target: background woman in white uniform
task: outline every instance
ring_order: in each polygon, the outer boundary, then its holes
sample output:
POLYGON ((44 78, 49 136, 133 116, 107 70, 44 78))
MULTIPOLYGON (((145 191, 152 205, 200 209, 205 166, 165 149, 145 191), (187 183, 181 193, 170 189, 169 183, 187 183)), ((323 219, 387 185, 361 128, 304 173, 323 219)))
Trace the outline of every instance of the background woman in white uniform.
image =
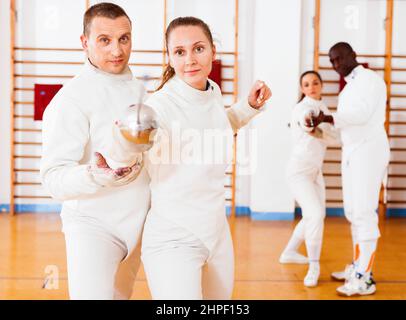
POLYGON ((202 21, 193 17, 180 17, 171 22, 166 32, 166 41, 169 58, 169 65, 164 74, 163 82, 157 91, 146 102, 156 111, 160 128, 153 147, 148 154, 147 168, 151 178, 151 207, 144 228, 142 251, 142 258, 148 282, 153 299, 231 299, 234 279, 234 265, 232 241, 225 213, 224 180, 226 168, 232 157, 233 133, 261 111, 259 110, 271 95, 269 88, 260 80, 255 83, 248 98, 225 111, 219 86, 208 78, 216 51, 209 27, 202 21))
POLYGON ((319 74, 314 71, 307 71, 300 78, 302 97, 300 101, 292 110, 291 126, 293 141, 293 150, 288 166, 288 181, 295 198, 302 210, 302 218, 296 227, 290 240, 280 258, 280 263, 309 263, 309 269, 304 281, 305 286, 312 287, 317 285, 320 272, 319 260, 321 252, 325 213, 325 186, 322 174, 322 167, 328 140, 334 137, 332 127, 327 124, 317 130, 308 126, 311 114, 318 115, 321 109, 325 114, 330 114, 327 107, 321 100, 322 80, 319 74), (303 241, 305 241, 308 258, 298 253, 297 250, 303 241))

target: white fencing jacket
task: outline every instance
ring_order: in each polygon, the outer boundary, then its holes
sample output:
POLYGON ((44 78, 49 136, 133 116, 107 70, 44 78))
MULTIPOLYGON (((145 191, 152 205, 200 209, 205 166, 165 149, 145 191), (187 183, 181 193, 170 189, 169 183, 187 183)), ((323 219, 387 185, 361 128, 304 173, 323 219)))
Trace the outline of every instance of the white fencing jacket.
POLYGON ((318 115, 320 111, 327 115, 332 115, 322 100, 316 100, 309 97, 306 97, 294 106, 292 111, 290 127, 291 129, 293 146, 291 156, 291 162, 288 171, 288 175, 295 174, 307 169, 316 168, 321 169, 322 167, 326 151, 327 145, 334 142, 338 142, 338 132, 330 124, 324 123, 321 124, 317 127, 323 131, 321 138, 317 138, 311 135, 305 126, 304 115, 310 111, 314 112, 314 115, 318 115))
POLYGON ((345 79, 347 84, 339 96, 337 112, 333 113, 334 122, 334 126, 340 129, 343 148, 343 156, 345 157, 354 151, 359 145, 368 140, 380 135, 387 135, 384 127, 386 112, 386 104, 387 94, 385 82, 378 74, 371 70, 365 68, 359 64, 345 79))
POLYGON ((213 249, 226 222, 225 207, 225 172, 232 159, 233 132, 248 123, 250 119, 261 112, 249 106, 247 101, 236 104, 225 110, 220 89, 213 81, 209 80, 209 87, 205 92, 195 89, 176 76, 166 83, 164 87, 149 98, 146 103, 157 111, 160 129, 153 148, 149 152, 147 166, 151 181, 151 208, 147 218, 154 216, 167 220, 188 230, 201 240, 209 250, 213 249))
POLYGON ((63 219, 64 231, 68 228, 73 228, 82 222, 96 224, 104 228, 126 242, 130 249, 135 246, 141 233, 144 221, 150 203, 149 178, 144 168, 136 180, 127 185, 119 187, 102 187, 93 181, 91 176, 86 169, 95 151, 105 154, 107 146, 111 146, 112 133, 114 120, 119 119, 123 111, 130 105, 138 102, 143 95, 145 90, 142 84, 134 78, 129 68, 124 73, 117 75, 106 73, 96 68, 87 62, 80 74, 75 77, 70 81, 59 91, 45 111, 43 121, 43 147, 40 172, 43 185, 52 197, 63 202, 61 215, 63 219))

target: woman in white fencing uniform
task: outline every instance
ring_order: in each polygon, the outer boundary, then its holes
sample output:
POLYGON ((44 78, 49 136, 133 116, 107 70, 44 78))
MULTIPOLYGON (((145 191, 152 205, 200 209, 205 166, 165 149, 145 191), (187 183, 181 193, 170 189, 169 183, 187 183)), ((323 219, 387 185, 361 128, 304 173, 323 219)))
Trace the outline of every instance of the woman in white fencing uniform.
POLYGON ((166 41, 170 63, 165 71, 162 83, 156 92, 147 100, 147 104, 153 108, 158 116, 159 127, 154 146, 148 154, 147 168, 151 178, 151 207, 144 228, 142 251, 142 259, 153 299, 231 299, 234 279, 234 263, 232 242, 225 212, 224 181, 226 168, 232 157, 232 138, 235 131, 246 124, 251 118, 260 113, 258 109, 262 107, 271 94, 269 89, 261 80, 255 83, 247 99, 225 110, 220 90, 216 83, 208 79, 214 57, 216 52, 209 27, 202 20, 192 17, 180 17, 171 22, 166 32, 166 41))
POLYGON ((337 136, 331 126, 326 124, 316 130, 308 125, 312 115, 318 115, 321 110, 329 115, 328 109, 321 99, 322 81, 321 77, 316 71, 306 71, 300 78, 302 97, 299 103, 295 105, 292 112, 291 125, 293 141, 293 148, 287 171, 288 181, 294 196, 302 210, 302 218, 296 227, 289 241, 280 258, 280 263, 290 263, 309 264, 309 268, 303 284, 308 287, 313 287, 317 285, 320 272, 319 260, 321 252, 325 213, 325 186, 322 171, 322 167, 328 141, 333 141, 337 136), (297 250, 304 240, 305 241, 308 257, 299 254, 297 250))

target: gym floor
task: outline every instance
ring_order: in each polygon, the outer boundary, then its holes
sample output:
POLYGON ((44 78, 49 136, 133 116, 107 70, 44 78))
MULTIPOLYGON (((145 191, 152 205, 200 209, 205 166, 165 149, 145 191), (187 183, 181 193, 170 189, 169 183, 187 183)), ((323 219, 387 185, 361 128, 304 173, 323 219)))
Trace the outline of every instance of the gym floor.
MULTIPOLYGON (((330 272, 341 270, 350 259, 352 254, 349 224, 342 217, 328 217, 326 221, 323 250, 321 260, 321 275, 318 288, 305 288, 302 282, 307 270, 307 265, 283 265, 278 262, 279 256, 290 236, 297 221, 252 221, 247 217, 237 217, 230 222, 233 235, 236 257, 236 278, 233 299, 348 299, 337 296, 334 289, 341 284, 330 279, 330 272)), ((0 233, 2 237, 0 244, 0 299, 68 299, 66 263, 64 240, 59 215, 54 213, 17 214, 13 218, 5 214, 0 214, 0 233)), ((379 241, 373 276, 377 282, 377 293, 371 296, 351 299, 406 299, 406 237, 404 236, 406 228, 406 219, 398 218, 389 218, 380 220, 381 237, 379 241)), ((132 299, 150 299, 150 294, 142 267, 136 281, 132 299)))

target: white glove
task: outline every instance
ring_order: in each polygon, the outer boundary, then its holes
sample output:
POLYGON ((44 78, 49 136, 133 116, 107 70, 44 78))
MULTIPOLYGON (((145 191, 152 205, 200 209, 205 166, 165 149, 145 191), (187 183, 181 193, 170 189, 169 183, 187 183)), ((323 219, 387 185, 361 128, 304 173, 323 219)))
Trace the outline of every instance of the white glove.
POLYGON ((142 169, 143 165, 142 161, 140 162, 136 162, 133 166, 129 167, 123 167, 116 169, 110 168, 105 159, 99 152, 95 152, 93 161, 87 168, 93 179, 96 183, 104 187, 111 187, 122 186, 127 184, 135 180, 138 176, 142 169))

